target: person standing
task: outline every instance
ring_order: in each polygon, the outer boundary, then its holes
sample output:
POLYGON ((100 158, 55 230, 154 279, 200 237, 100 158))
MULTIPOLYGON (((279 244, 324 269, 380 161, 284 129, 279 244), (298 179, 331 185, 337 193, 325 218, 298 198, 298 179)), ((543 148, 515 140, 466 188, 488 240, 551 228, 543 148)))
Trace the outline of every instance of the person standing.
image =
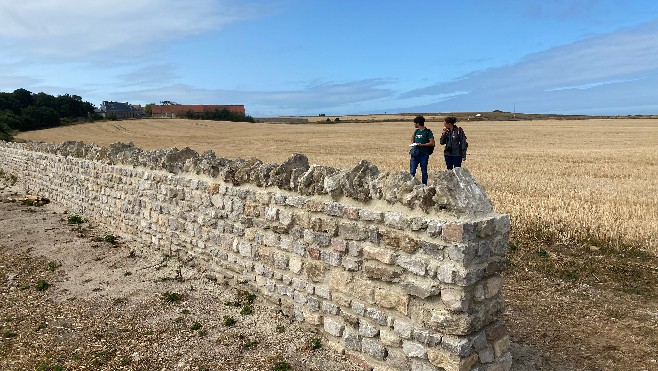
POLYGON ((468 145, 467 144, 466 137, 462 128, 456 125, 457 119, 451 116, 444 119, 444 128, 440 140, 440 145, 445 145, 444 154, 446 165, 448 170, 452 169, 456 167, 461 167, 462 161, 466 161, 466 153, 468 145))
POLYGON ((433 151, 435 144, 434 136, 431 130, 425 127, 425 118, 422 116, 418 116, 413 119, 415 130, 411 138, 410 161, 410 173, 413 178, 419 165, 421 169, 421 183, 427 185, 428 174, 427 169, 430 155, 433 151))

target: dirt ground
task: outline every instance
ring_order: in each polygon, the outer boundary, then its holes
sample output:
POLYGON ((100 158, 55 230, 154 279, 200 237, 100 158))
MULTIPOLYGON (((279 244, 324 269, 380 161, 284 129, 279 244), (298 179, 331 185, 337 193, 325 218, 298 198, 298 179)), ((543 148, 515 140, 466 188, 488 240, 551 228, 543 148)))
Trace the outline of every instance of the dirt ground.
MULTIPOLYGON (((147 250, 144 246, 120 238, 112 244, 112 231, 87 223, 76 225, 68 224, 66 211, 53 204, 37 207, 8 201, 22 196, 16 187, 5 187, 0 194, 0 370, 7 370, 319 370, 360 370, 359 366, 329 348, 316 330, 285 317, 261 297, 228 286, 195 266, 195 262, 147 250)), ((607 274, 603 264, 601 268, 557 247, 537 253, 521 247, 513 249, 506 274, 505 295, 507 307, 504 317, 510 331, 514 361, 513 370, 658 370, 658 306, 656 302, 658 259, 646 255, 617 257, 621 267, 626 267, 626 283, 608 284, 617 276, 607 274), (560 275, 579 264, 595 267, 576 278, 560 275), (567 266, 561 266, 554 261, 573 261, 567 266), (633 265, 641 264, 639 270, 631 270, 633 265), (647 274, 637 274, 643 268, 647 274)), ((602 260, 617 266, 617 261, 605 255, 602 260)))

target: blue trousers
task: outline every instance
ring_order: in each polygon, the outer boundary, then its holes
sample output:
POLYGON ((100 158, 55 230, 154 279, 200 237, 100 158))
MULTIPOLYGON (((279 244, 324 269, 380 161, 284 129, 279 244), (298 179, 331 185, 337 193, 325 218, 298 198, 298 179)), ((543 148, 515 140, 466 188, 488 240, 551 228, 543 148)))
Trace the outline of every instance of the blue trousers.
POLYGON ((452 169, 455 167, 461 167, 462 160, 462 156, 454 156, 444 155, 446 164, 448 170, 452 169))
POLYGON ((422 184, 427 184, 428 174, 427 170, 429 159, 429 154, 421 154, 416 156, 411 156, 410 161, 410 173, 412 177, 415 177, 416 172, 418 165, 420 165, 421 171, 421 178, 422 184))

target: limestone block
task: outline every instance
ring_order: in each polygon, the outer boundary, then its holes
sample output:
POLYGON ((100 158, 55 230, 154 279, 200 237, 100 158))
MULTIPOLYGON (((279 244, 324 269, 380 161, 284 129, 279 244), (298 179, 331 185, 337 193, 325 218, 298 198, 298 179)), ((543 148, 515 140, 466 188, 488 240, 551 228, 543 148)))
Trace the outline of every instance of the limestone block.
POLYGON ((331 335, 337 337, 341 337, 343 333, 343 331, 345 327, 343 323, 340 319, 327 317, 324 317, 324 330, 331 335))
POLYGON ((379 306, 383 308, 390 309, 394 309, 402 314, 406 315, 408 314, 409 300, 409 296, 403 293, 396 292, 392 290, 388 289, 380 289, 375 289, 374 293, 375 303, 379 306))
POLYGON ((399 336, 404 339, 411 339, 412 334, 413 330, 413 326, 410 322, 398 319, 395 319, 393 329, 394 327, 394 332, 399 336))
POLYGON ((348 242, 343 239, 339 238, 332 238, 330 244, 332 249, 339 252, 345 252, 347 249, 347 243, 348 242))
POLYGON ((452 353, 441 347, 436 347, 428 349, 428 357, 431 364, 447 371, 469 371, 478 361, 478 354, 472 354, 467 357, 461 357, 452 353))
POLYGON ((378 223, 383 221, 383 213, 379 211, 376 211, 364 209, 359 209, 359 219, 363 221, 365 221, 378 222, 378 223))
POLYGON ((359 218, 359 210, 361 209, 354 207, 345 207, 343 210, 343 214, 346 218, 354 220, 358 220, 359 218))
POLYGON ((399 282, 404 273, 403 269, 400 267, 387 265, 374 261, 366 261, 363 266, 363 270, 366 277, 372 279, 388 282, 399 282))
POLYGON ((359 323, 359 335, 364 337, 368 337, 370 338, 378 336, 380 334, 379 327, 372 324, 365 320, 361 320, 359 323))
MULTIPOLYGON (((387 368, 381 369, 386 371, 401 370, 409 370, 411 366, 408 359, 402 351, 401 349, 397 349, 389 347, 386 343, 384 346, 387 346, 387 355, 385 360, 385 364, 387 368)), ((373 371, 378 371, 376 367, 373 371)), ((435 369, 431 371, 436 371, 435 369)))
POLYGON ((469 307, 469 299, 467 293, 463 287, 455 286, 450 287, 446 287, 441 290, 441 299, 444 304, 448 310, 452 311, 461 312, 467 312, 469 307))
POLYGON ((375 322, 381 325, 387 325, 387 320, 388 318, 386 314, 382 311, 378 309, 369 307, 365 309, 365 316, 371 319, 375 322))
POLYGON ((442 335, 436 332, 430 330, 422 329, 414 329, 412 333, 412 339, 425 345, 429 347, 433 347, 441 343, 442 335))
POLYGON ((463 224, 457 223, 447 223, 442 226, 442 230, 441 235, 445 240, 453 242, 462 242, 463 240, 464 227, 463 224))
POLYGON ((341 265, 342 257, 340 253, 333 251, 326 251, 322 250, 320 254, 320 260, 321 260, 329 265, 334 266, 336 267, 341 265))
POLYGON ((406 340, 402 342, 402 349, 406 356, 408 357, 424 359, 427 357, 427 351, 426 347, 422 344, 412 341, 406 340))
POLYGON ((417 297, 421 299, 425 299, 434 296, 439 295, 441 290, 441 283, 436 280, 414 276, 407 276, 400 282, 400 286, 404 292, 410 295, 417 297))
POLYGON ((387 354, 387 350, 381 343, 374 339, 368 338, 363 338, 361 342, 362 344, 362 352, 363 352, 378 360, 383 361, 387 354))
POLYGON ((412 231, 420 231, 426 229, 428 225, 428 220, 424 218, 418 217, 412 217, 410 221, 410 227, 412 231))
POLYGON ((404 230, 408 229, 409 225, 409 221, 407 217, 406 217, 400 213, 396 212, 386 212, 384 215, 384 224, 389 227, 400 230, 404 230))
POLYGON ((400 347, 402 341, 399 335, 398 336, 395 332, 388 328, 385 327, 381 329, 379 334, 381 343, 388 347, 400 347))
POLYGON ((322 301, 320 308, 323 312, 328 313, 334 315, 338 315, 342 312, 339 306, 330 302, 326 301, 322 301))
MULTIPOLYGON (((333 271, 330 278, 330 289, 335 292, 336 291, 345 293, 349 294, 353 294, 351 288, 351 284, 353 280, 353 277, 351 273, 342 271, 333 271)), ((323 263, 323 267, 325 266, 323 263)))
POLYGON ((344 328, 343 336, 343 340, 346 348, 350 350, 360 352, 362 349, 361 338, 357 332, 352 330, 348 328, 344 328))
POLYGON ((443 368, 439 369, 430 364, 426 361, 415 359, 411 361, 411 366, 410 370, 413 371, 446 371, 443 368))
POLYGON ((328 270, 325 264, 319 261, 307 261, 304 268, 307 277, 313 282, 321 282, 324 278, 325 272, 328 270))
POLYGON ((368 239, 369 234, 367 229, 360 225, 356 223, 352 222, 341 222, 338 226, 338 231, 339 235, 346 240, 351 240, 362 241, 368 239))
POLYGON ((396 232, 388 230, 381 230, 380 232, 382 236, 382 243, 387 246, 400 250, 406 253, 411 254, 415 253, 420 247, 420 241, 410 236, 400 232, 396 232))
POLYGON ((396 260, 396 254, 395 252, 385 248, 380 248, 370 244, 366 244, 363 249, 363 254, 365 259, 373 259, 381 262, 385 264, 394 264, 396 260))
POLYGON ((317 286, 315 289, 315 295, 316 295, 324 299, 331 300, 331 292, 327 289, 323 287, 317 286))
POLYGON ((497 339, 492 342, 493 347, 496 357, 500 357, 504 354, 509 350, 511 344, 509 336, 506 335, 501 338, 497 339))
POLYGON ((362 259, 349 256, 345 257, 343 257, 342 262, 342 267, 344 267, 347 271, 354 272, 361 270, 361 267, 363 263, 362 259))
POLYGON ((396 264, 399 266, 412 273, 423 277, 426 273, 427 265, 423 259, 416 258, 405 255, 400 255, 397 257, 396 264))
POLYGON ((338 203, 332 202, 325 204, 325 210, 324 210, 326 214, 331 216, 342 217, 343 215, 343 210, 344 206, 338 203))

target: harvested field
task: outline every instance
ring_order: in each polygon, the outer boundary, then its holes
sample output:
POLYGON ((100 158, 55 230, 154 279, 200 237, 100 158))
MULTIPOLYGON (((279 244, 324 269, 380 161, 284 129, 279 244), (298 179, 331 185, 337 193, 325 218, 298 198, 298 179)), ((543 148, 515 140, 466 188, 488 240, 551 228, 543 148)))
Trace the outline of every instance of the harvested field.
MULTIPOLYGON (((508 306, 504 318, 510 329, 515 370, 652 370, 658 368, 658 262, 656 241, 658 226, 658 120, 641 119, 621 120, 502 122, 462 122, 471 146, 466 166, 483 185, 498 211, 511 214, 513 225, 509 267, 505 273, 504 295, 508 306)), ((21 134, 18 138, 54 142, 77 140, 103 145, 131 141, 140 148, 150 149, 188 146, 198 151, 210 150, 227 158, 254 157, 270 162, 282 162, 293 153, 305 153, 312 163, 349 168, 365 158, 385 170, 406 170, 408 162, 407 145, 413 127, 410 122, 389 122, 287 125, 174 120, 140 120, 78 125, 21 134)), ((93 333, 101 337, 80 350, 80 360, 74 360, 61 350, 61 343, 43 341, 31 333, 45 315, 58 315, 42 308, 72 295, 58 289, 47 296, 18 289, 6 291, 0 310, 9 314, 2 330, 18 336, 2 339, 0 359, 29 354, 40 357, 59 354, 64 365, 89 365, 105 354, 95 352, 109 328, 100 321, 93 333), (19 349, 14 345, 24 332, 29 334, 19 349), (20 330, 20 323, 29 323, 28 331, 20 330), (35 319, 24 313, 36 313, 35 319)), ((196 359, 165 352, 182 363, 169 361, 155 350, 136 359, 121 350, 126 344, 151 344, 152 349, 171 349, 141 333, 124 335, 112 345, 108 365, 138 370, 143 365, 168 365, 179 370, 204 365, 219 367, 228 364, 239 365, 259 357, 267 363, 251 364, 252 369, 271 369, 272 358, 261 356, 261 347, 244 353, 247 358, 229 356, 224 361, 216 351, 202 352, 196 359)), ((64 259, 50 248, 39 248, 14 250, 13 245, 0 238, 5 273, 13 274, 14 264, 25 272, 17 285, 31 285, 44 275, 61 287, 77 273, 71 268, 58 278, 43 264, 64 259), (32 265, 24 267, 9 258, 17 252, 32 265)), ((87 308, 116 306, 112 294, 99 303, 93 293, 98 284, 80 288, 92 292, 88 298, 65 301, 72 309, 94 313, 87 308)), ((166 326, 148 325, 166 341, 188 336, 189 328, 173 322, 166 326)), ((277 345, 276 338, 267 343, 278 356, 298 368, 314 367, 303 359, 291 361, 286 349, 277 345)), ((139 313, 152 313, 144 306, 158 297, 128 297, 124 305, 139 313)), ((177 289, 191 297, 186 304, 191 314, 203 313, 205 304, 182 286, 177 289)), ((444 166, 440 154, 431 159, 431 168, 438 170, 444 166)), ((131 321, 117 313, 115 320, 127 329, 131 321)), ((208 339, 218 339, 220 326, 213 324, 208 339)), ((432 121, 427 126, 439 133, 440 123, 432 121)), ((199 316, 204 326, 215 321, 199 316)), ((201 279, 189 266, 189 276, 201 279)), ((250 337, 264 338, 243 328, 250 337)), ((165 317, 176 320, 176 310, 165 317)), ((2 224, 6 223, 7 212, 2 214, 2 224)), ((313 336, 300 330, 299 336, 313 336)), ((89 255, 92 261, 101 255, 89 255)))
MULTIPOLYGON (((658 254, 658 120, 647 119, 619 120, 598 120, 508 122, 461 122, 469 138, 469 155, 465 165, 485 188, 498 211, 510 214, 513 225, 513 238, 519 240, 537 240, 567 243, 585 243, 598 246, 631 247, 658 254)), ((350 169, 364 158, 385 171, 408 169, 407 145, 413 129, 411 122, 388 122, 290 125, 286 124, 256 124, 178 120, 136 120, 95 123, 22 133, 20 139, 54 142, 71 140, 108 145, 116 141, 131 142, 142 149, 189 147, 200 152, 210 150, 223 158, 255 157, 264 161, 281 163, 293 153, 305 153, 313 163, 350 169)), ((443 158, 438 150, 430 162, 430 169, 443 169, 443 158)), ((426 125, 438 134, 442 126, 436 120, 426 125)))

